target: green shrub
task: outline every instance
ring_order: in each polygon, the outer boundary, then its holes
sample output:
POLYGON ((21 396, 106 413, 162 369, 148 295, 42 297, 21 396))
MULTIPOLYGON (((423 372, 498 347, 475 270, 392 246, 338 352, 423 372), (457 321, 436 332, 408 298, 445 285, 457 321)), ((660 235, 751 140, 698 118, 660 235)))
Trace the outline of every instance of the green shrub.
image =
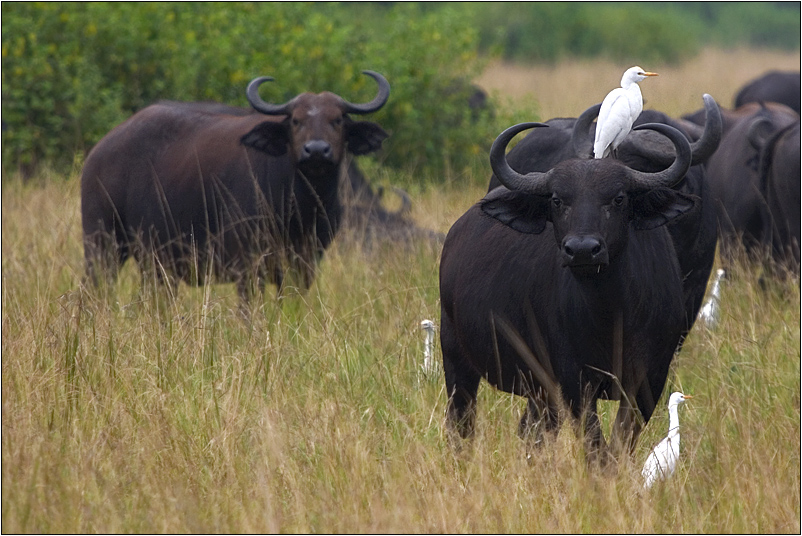
POLYGON ((527 62, 538 61, 555 62, 566 57, 590 57, 603 56, 616 61, 677 62, 691 57, 704 45, 730 46, 738 45, 799 49, 800 3, 784 2, 649 2, 633 3, 539 2, 533 3, 495 2, 470 4, 480 37, 480 50, 501 54, 508 59, 527 62))
POLYGON ((430 177, 479 150, 479 142, 493 135, 495 129, 465 128, 471 115, 466 105, 466 86, 459 84, 477 72, 476 33, 470 29, 469 18, 456 6, 433 10, 400 3, 389 7, 366 4, 250 3, 2 3, 2 72, 3 154, 5 171, 17 167, 28 171, 44 160, 56 166, 70 165, 76 152, 84 153, 114 126, 144 106, 161 99, 218 101, 248 107, 244 89, 250 79, 263 74, 276 78, 261 91, 265 98, 279 102, 304 91, 333 91, 354 102, 371 99, 376 85, 360 71, 371 68, 385 75, 393 88, 387 107, 371 117, 393 134, 380 157, 390 166, 425 166, 430 177))
POLYGON ((500 51, 505 58, 520 61, 539 61, 554 62, 566 57, 589 57, 604 56, 617 60, 675 62, 690 56, 698 49, 697 40, 688 27, 686 18, 681 17, 676 10, 656 10, 629 3, 572 3, 560 2, 478 4, 476 8, 475 19, 480 30, 481 49, 500 51))

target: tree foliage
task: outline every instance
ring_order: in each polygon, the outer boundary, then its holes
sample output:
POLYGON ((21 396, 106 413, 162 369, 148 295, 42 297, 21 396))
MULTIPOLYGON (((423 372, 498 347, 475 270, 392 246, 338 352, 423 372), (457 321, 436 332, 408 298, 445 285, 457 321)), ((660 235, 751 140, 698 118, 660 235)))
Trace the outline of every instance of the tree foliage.
POLYGON ((536 61, 554 62, 566 57, 605 57, 620 61, 628 61, 634 58, 655 63, 678 62, 690 57, 705 45, 731 46, 740 45, 794 49, 800 46, 800 3, 784 2, 611 2, 605 3, 573 2, 495 2, 471 4, 480 37, 480 50, 498 52, 508 59, 531 62, 536 61))
POLYGON ((2 96, 4 165, 30 169, 43 161, 63 165, 71 163, 75 153, 82 154, 114 126, 147 105, 161 99, 189 101, 204 100, 246 106, 245 87, 255 76, 270 75, 276 79, 261 91, 266 99, 281 101, 304 91, 333 91, 352 101, 369 100, 374 96, 375 84, 360 72, 366 68, 380 72, 391 82, 391 98, 385 108, 371 117, 392 133, 380 157, 391 166, 421 165, 435 172, 448 164, 447 160, 478 152, 479 142, 493 135, 487 121, 477 123, 467 105, 468 79, 477 72, 476 32, 470 29, 468 17, 457 6, 425 11, 415 4, 384 6, 359 4, 299 3, 2 3, 2 96), (473 129, 461 128, 472 118, 473 129))
POLYGON ((161 99, 189 101, 204 100, 247 106, 244 90, 250 79, 266 74, 276 79, 261 90, 264 97, 278 102, 304 91, 333 91, 352 101, 371 99, 376 86, 360 72, 368 68, 385 74, 392 87, 389 103, 372 117, 392 134, 378 158, 382 164, 423 172, 429 178, 442 176, 444 169, 460 169, 484 151, 503 125, 489 110, 468 107, 473 89, 469 82, 481 67, 479 51, 522 61, 556 61, 564 57, 602 55, 621 60, 676 62, 692 56, 704 43, 799 47, 799 3, 510 3, 405 3, 383 2, 331 3, 257 3, 89 2, 85 3, 3 2, 2 6, 2 67, 3 169, 31 171, 42 162, 63 169, 79 159, 109 130, 140 109, 161 99))

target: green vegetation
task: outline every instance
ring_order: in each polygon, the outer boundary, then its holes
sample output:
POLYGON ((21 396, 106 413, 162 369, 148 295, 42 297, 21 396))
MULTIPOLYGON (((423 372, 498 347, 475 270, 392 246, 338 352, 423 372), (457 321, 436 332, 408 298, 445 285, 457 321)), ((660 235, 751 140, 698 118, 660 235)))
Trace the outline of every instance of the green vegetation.
POLYGON ((768 2, 625 2, 592 3, 578 2, 551 2, 517 3, 502 2, 476 4, 476 23, 480 31, 480 46, 483 51, 497 51, 506 58, 527 62, 552 62, 571 57, 602 57, 624 62, 638 61, 675 62, 688 59, 706 45, 771 47, 792 50, 800 47, 800 8, 798 3, 768 2))
POLYGON ((360 72, 367 68, 383 73, 393 86, 389 105, 371 117, 392 134, 382 155, 387 165, 422 169, 435 176, 452 156, 478 155, 479 145, 493 135, 486 112, 471 113, 466 105, 471 77, 477 73, 476 38, 466 15, 456 5, 430 12, 410 3, 364 9, 334 4, 268 3, 6 3, 2 4, 2 70, 3 156, 5 171, 19 167, 28 173, 45 161, 61 169, 72 163, 75 152, 82 154, 115 125, 139 109, 160 99, 217 101, 247 107, 244 88, 251 79, 267 73, 277 80, 261 91, 265 98, 282 102, 303 91, 333 91, 355 102, 372 98, 376 86, 360 72), (472 121, 472 132, 460 128, 472 121))
POLYGON ((247 107, 243 89, 250 79, 267 73, 277 80, 262 92, 267 99, 283 100, 303 91, 331 90, 353 100, 370 97, 374 86, 360 73, 364 68, 383 72, 393 87, 389 104, 373 117, 392 134, 378 160, 387 166, 414 171, 417 182, 442 181, 444 172, 467 169, 484 152, 493 136, 511 121, 500 112, 470 110, 466 105, 471 89, 469 83, 482 67, 481 57, 498 54, 521 61, 556 61, 564 58, 602 56, 622 61, 634 59, 674 62, 689 58, 705 44, 799 48, 799 3, 161 3, 65 3, 9 2, 2 4, 2 61, 3 172, 21 170, 29 176, 42 164, 63 171, 79 166, 86 151, 115 125, 157 99, 217 101, 247 107))
MULTIPOLYGON (((722 294, 723 321, 715 332, 696 327, 674 363, 661 405, 643 435, 632 461, 624 460, 617 473, 588 468, 570 426, 529 460, 516 432, 524 400, 481 386, 475 443, 460 456, 449 447, 444 429, 445 395, 442 374, 422 375, 423 335, 418 325, 423 317, 439 321, 437 249, 424 244, 409 250, 392 246, 369 253, 340 238, 326 254, 316 282, 306 296, 289 295, 278 305, 271 292, 245 322, 240 315, 234 285, 179 289, 175 298, 154 293, 151 281, 141 290, 138 270, 129 262, 115 288, 98 292, 84 288, 77 179, 44 181, 42 187, 16 180, 2 184, 2 417, 2 529, 4 533, 364 532, 579 533, 798 533, 800 529, 800 298, 798 277, 762 290, 750 264, 735 266, 722 294), (639 470, 650 448, 667 432, 666 397, 677 388, 696 397, 682 408, 682 457, 674 479, 643 494, 639 470)), ((479 181, 430 190, 416 201, 417 214, 438 214, 442 231, 484 191, 479 181)), ((608 404, 603 417, 608 428, 616 404, 608 404)))

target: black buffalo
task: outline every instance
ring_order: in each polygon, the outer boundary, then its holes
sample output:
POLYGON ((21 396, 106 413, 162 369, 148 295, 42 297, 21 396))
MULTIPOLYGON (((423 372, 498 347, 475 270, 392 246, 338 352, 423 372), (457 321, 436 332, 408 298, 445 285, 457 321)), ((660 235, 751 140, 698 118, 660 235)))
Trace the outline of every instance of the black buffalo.
MULTIPOLYGON (((668 228, 676 249, 683 275, 683 285, 686 308, 686 326, 683 337, 691 330, 700 309, 714 261, 717 241, 716 214, 703 164, 716 150, 722 134, 722 120, 718 106, 710 95, 704 95, 704 108, 699 114, 701 125, 685 120, 674 119, 659 111, 645 110, 635 122, 636 126, 648 123, 661 123, 669 125, 684 133, 691 143, 692 153, 692 166, 676 188, 683 192, 697 196, 701 200, 691 213, 669 223, 668 228)), ((546 121, 550 128, 533 130, 511 150, 507 157, 511 167, 518 172, 548 171, 559 162, 573 158, 591 158, 595 128, 593 121, 598 115, 600 104, 589 108, 577 118, 563 118, 546 121)), ((673 149, 663 136, 649 130, 633 130, 617 150, 617 158, 634 169, 647 172, 659 171, 666 168, 674 158, 673 149)), ((493 174, 490 181, 489 191, 501 184, 493 174)))
POLYGON ((366 251, 372 250, 378 245, 384 243, 403 246, 410 246, 418 242, 428 243, 434 246, 442 245, 445 238, 445 234, 419 227, 410 217, 412 203, 409 196, 403 189, 393 187, 393 191, 401 199, 401 207, 395 210, 388 210, 383 206, 384 188, 380 186, 377 190, 373 189, 353 160, 348 168, 346 185, 343 189, 344 206, 343 227, 347 231, 346 238, 360 242, 366 251))
POLYGON ((541 419, 548 431, 558 426, 558 410, 564 400, 576 420, 585 414, 586 435, 595 451, 604 445, 596 411, 598 398, 622 399, 614 427, 614 439, 618 449, 633 449, 640 430, 649 419, 665 385, 669 367, 685 326, 682 274, 666 224, 695 209, 699 199, 671 188, 686 175, 691 163, 691 148, 684 134, 662 123, 640 126, 665 134, 676 148, 676 159, 667 169, 651 173, 636 170, 615 159, 569 159, 544 172, 517 173, 509 166, 503 152, 513 135, 538 124, 524 124, 510 128, 499 136, 491 150, 491 166, 505 188, 496 188, 459 219, 448 232, 440 266, 441 338, 446 386, 449 397, 447 422, 463 439, 473 433, 477 390, 482 377, 499 389, 527 397, 529 402, 519 430, 523 433, 541 419), (619 385, 628 396, 621 397, 619 385))
POLYGON ((750 102, 776 102, 784 104, 800 114, 800 72, 771 71, 745 85, 737 94, 734 100, 734 107, 738 108, 750 102))
POLYGON ((800 205, 801 201, 800 186, 802 179, 800 164, 802 157, 800 153, 800 120, 797 121, 771 134, 755 134, 755 142, 759 149, 760 156, 758 170, 760 187, 768 208, 770 223, 764 227, 763 244, 770 244, 773 259, 799 272, 800 262, 800 228, 802 224, 800 217, 800 205))
POLYGON ((749 103, 733 111, 721 110, 724 121, 724 133, 718 149, 705 164, 712 195, 717 212, 722 252, 727 259, 731 259, 737 249, 743 247, 750 256, 762 256, 771 243, 771 215, 765 196, 761 176, 761 168, 768 169, 775 152, 764 148, 766 140, 785 128, 799 122, 799 115, 783 104, 771 103, 749 103))
POLYGON ((87 275, 96 282, 103 276, 112 277, 129 256, 134 256, 144 271, 151 265, 161 280, 183 280, 191 284, 201 284, 210 276, 217 281, 236 281, 239 294, 246 300, 255 287, 261 289, 267 280, 282 288, 286 268, 299 275, 302 288, 309 288, 314 278, 316 264, 337 233, 343 213, 338 188, 348 152, 359 155, 378 150, 388 134, 376 123, 353 120, 349 114, 366 114, 379 110, 389 98, 390 84, 379 73, 364 71, 378 82, 378 94, 366 104, 354 104, 333 93, 303 93, 281 105, 267 103, 258 96, 259 85, 272 78, 260 77, 248 84, 247 96, 257 115, 217 103, 159 103, 145 108, 107 134, 89 153, 82 174, 81 205, 87 275))

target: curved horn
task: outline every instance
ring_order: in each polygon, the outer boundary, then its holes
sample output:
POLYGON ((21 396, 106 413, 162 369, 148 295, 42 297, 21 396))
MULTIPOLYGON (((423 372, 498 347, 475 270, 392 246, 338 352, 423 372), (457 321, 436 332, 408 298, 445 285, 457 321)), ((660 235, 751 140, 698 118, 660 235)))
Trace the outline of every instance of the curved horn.
POLYGON ((716 102, 710 94, 704 94, 703 97, 705 113, 705 120, 704 131, 699 139, 691 144, 692 158, 691 165, 697 165, 704 162, 717 150, 722 134, 722 120, 720 110, 716 102))
MULTIPOLYGON (((697 140, 690 144, 692 157, 691 165, 698 165, 703 163, 717 150, 722 134, 722 120, 720 110, 713 97, 708 94, 704 94, 705 123, 703 127, 684 121, 682 126, 689 125, 687 130, 692 138, 694 133, 699 136, 697 140)), ((645 133, 639 135, 630 135, 619 148, 619 155, 622 152, 646 158, 657 164, 668 166, 675 160, 675 151, 671 149, 663 138, 659 136, 650 136, 645 133)))
POLYGON ((411 200, 407 192, 402 189, 397 187, 393 187, 393 191, 401 198, 402 202, 401 208, 397 210, 394 214, 398 216, 402 216, 406 214, 410 213, 412 205, 411 200))
POLYGON ((600 114, 601 102, 587 109, 580 115, 575 124, 572 134, 572 142, 576 156, 579 158, 586 159, 592 158, 593 154, 593 146, 594 140, 590 133, 590 128, 594 119, 600 114))
POLYGON ((390 87, 389 82, 380 74, 371 70, 362 71, 362 73, 372 77, 378 84, 378 92, 376 97, 370 102, 362 104, 354 104, 342 99, 342 101, 345 113, 362 114, 372 113, 380 109, 388 100, 390 92, 390 87))
POLYGON ((677 155, 670 167, 662 171, 650 173, 628 168, 627 172, 634 190, 646 190, 659 187, 672 187, 684 177, 691 165, 691 151, 689 142, 683 133, 671 126, 660 123, 649 123, 635 127, 633 130, 639 130, 643 129, 654 130, 666 136, 673 143, 677 155))
POLYGON ((267 103, 259 97, 258 89, 262 83, 275 80, 271 77, 263 76, 255 79, 250 82, 247 88, 246 93, 249 102, 254 109, 266 115, 285 115, 289 114, 293 100, 291 100, 286 103, 278 105, 267 103))
POLYGON ((510 127, 500 134, 494 142, 490 151, 490 162, 494 173, 501 183, 510 190, 515 190, 538 195, 549 195, 549 187, 546 177, 547 173, 533 172, 523 175, 512 169, 506 159, 506 147, 514 136, 525 130, 537 127, 548 127, 547 124, 531 122, 532 123, 523 123, 510 127))

